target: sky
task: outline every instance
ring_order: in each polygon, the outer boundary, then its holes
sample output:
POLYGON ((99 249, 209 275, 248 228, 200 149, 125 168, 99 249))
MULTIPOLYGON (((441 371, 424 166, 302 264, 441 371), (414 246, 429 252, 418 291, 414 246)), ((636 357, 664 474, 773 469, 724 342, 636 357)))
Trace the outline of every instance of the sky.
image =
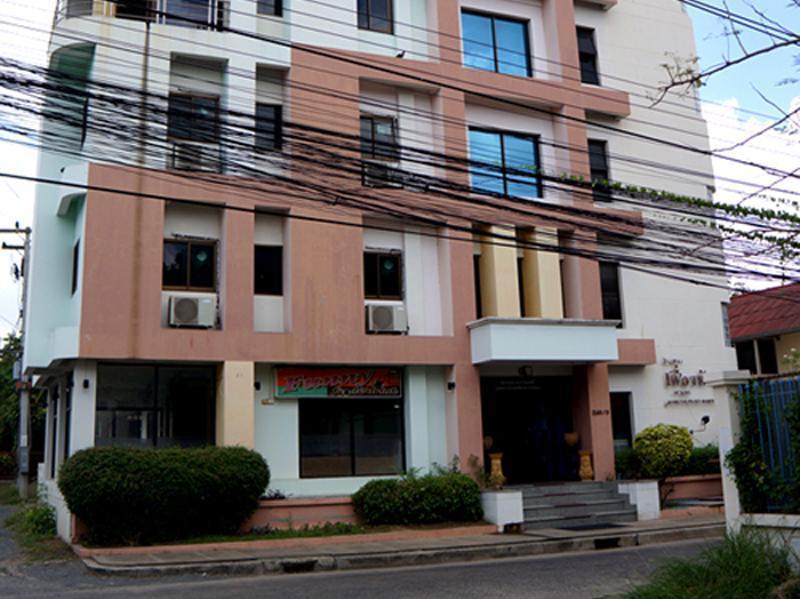
MULTIPOLYGON (((701 90, 704 114, 708 121, 712 148, 721 148, 760 130, 793 106, 800 107, 800 83, 784 81, 793 77, 800 79, 800 47, 772 52, 712 77, 701 90), (778 106, 771 105, 759 97, 759 91, 778 106)), ((55 0, 0 0, 0 57, 9 57, 42 65, 46 63, 47 32, 52 22, 55 0)), ((730 155, 788 170, 800 167, 800 118, 794 134, 786 131, 773 131, 748 145, 734 150, 730 155)), ((693 20, 701 68, 711 67, 730 57, 737 57, 741 51, 736 39, 725 33, 725 26, 719 19, 689 8, 693 20)), ((34 188, 33 184, 0 176, 0 228, 13 227, 17 221, 23 226, 32 226, 34 188)), ((20 287, 11 274, 13 266, 20 263, 19 252, 0 250, 0 336, 18 326, 20 287)), ((0 129, 0 172, 36 176, 37 158, 33 149, 3 142, 0 129)), ((756 0, 756 4, 771 18, 795 30, 800 30, 800 8, 790 8, 787 0, 756 0)), ((774 177, 758 169, 748 169, 715 159, 714 166, 716 176, 744 179, 766 185, 774 181, 774 177)), ((772 43, 765 35, 742 29, 739 38, 746 49, 751 51, 772 43)), ((742 198, 743 188, 735 184, 718 182, 718 201, 735 202, 742 198)), ((729 9, 758 20, 750 5, 753 0, 728 0, 729 9)), ((800 191, 800 180, 781 182, 780 187, 800 191)), ((705 0, 717 6, 722 6, 722 0, 705 0)), ((19 243, 18 237, 4 239, 10 243, 19 243)))

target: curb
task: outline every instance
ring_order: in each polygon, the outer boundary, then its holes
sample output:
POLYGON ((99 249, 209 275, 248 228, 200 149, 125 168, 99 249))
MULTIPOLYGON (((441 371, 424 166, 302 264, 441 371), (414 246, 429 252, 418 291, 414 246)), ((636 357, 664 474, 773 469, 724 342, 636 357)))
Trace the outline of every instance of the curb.
POLYGON ((640 546, 683 541, 718 538, 724 536, 725 524, 711 524, 682 529, 611 533, 569 539, 520 541, 507 543, 398 551, 340 554, 326 554, 287 558, 260 558, 256 557, 233 560, 161 565, 113 566, 104 565, 89 557, 82 560, 88 569, 96 574, 135 577, 187 574, 224 575, 241 575, 291 574, 343 570, 349 570, 426 565, 531 556, 640 546))

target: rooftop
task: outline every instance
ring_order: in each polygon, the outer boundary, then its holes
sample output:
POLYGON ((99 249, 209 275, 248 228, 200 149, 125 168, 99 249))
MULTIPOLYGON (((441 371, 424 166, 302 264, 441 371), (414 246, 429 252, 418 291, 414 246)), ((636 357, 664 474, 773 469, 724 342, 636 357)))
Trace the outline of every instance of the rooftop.
POLYGON ((731 301, 729 311, 730 333, 733 340, 741 340, 774 335, 800 330, 800 283, 792 284, 734 296, 731 301))

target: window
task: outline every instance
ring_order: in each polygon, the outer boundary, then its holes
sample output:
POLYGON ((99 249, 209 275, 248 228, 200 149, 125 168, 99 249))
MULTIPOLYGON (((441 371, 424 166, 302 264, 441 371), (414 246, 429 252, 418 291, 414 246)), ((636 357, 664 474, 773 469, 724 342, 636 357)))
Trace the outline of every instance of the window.
POLYGON ((219 139, 219 101, 218 97, 171 93, 169 97, 168 120, 168 136, 173 139, 211 143, 216 143, 219 139))
POLYGON ((739 369, 749 371, 753 374, 758 374, 758 368, 755 351, 755 346, 753 340, 736 343, 737 364, 739 369))
POLYGON ((631 394, 628 392, 611 392, 610 397, 613 437, 615 449, 628 448, 632 447, 633 436, 632 432, 631 409, 631 394))
POLYGON ((365 298, 370 299, 403 300, 402 285, 402 262, 400 253, 387 253, 365 252, 364 257, 364 270, 365 298))
POLYGON ((80 240, 75 243, 73 248, 72 257, 72 268, 71 289, 71 293, 74 295, 78 287, 79 279, 79 268, 80 246, 80 240))
MULTIPOLYGON (((219 14, 214 14, 214 9, 215 3, 211 0, 168 0, 168 4, 164 11, 163 20, 166 24, 192 28, 208 28, 220 23, 219 14)), ((222 3, 220 2, 218 8, 221 8, 222 3)))
POLYGON ((523 256, 517 256, 517 274, 518 294, 520 309, 520 317, 526 317, 525 308, 525 304, 524 267, 525 264, 523 256))
POLYGON ((173 446, 188 447, 214 444, 216 377, 214 366, 163 366, 120 364, 99 364, 97 373, 96 446, 158 447, 173 446))
POLYGON ((617 263, 603 262, 599 262, 600 272, 603 314, 603 318, 607 320, 622 320, 622 316, 621 297, 619 279, 619 269, 617 263))
POLYGON ((600 81, 597 66, 597 51, 595 41, 594 29, 579 27, 577 29, 577 35, 581 76, 581 81, 588 84, 599 85, 600 81))
POLYGON ((538 175, 539 165, 538 139, 534 136, 476 129, 470 128, 469 133, 469 148, 471 165, 471 180, 473 188, 485 192, 524 197, 541 197, 541 181, 538 175))
POLYGON ((259 246, 255 246, 254 273, 254 293, 258 295, 283 295, 283 248, 280 246, 259 246))
POLYGON ((772 374, 778 374, 778 364, 775 343, 774 339, 769 338, 767 339, 760 339, 756 340, 758 354, 759 368, 759 374, 765 375, 772 374))
POLYGON ((729 318, 729 304, 722 301, 721 306, 722 322, 724 343, 726 347, 733 347, 733 345, 730 333, 729 318))
POLYGON ((278 16, 278 17, 282 16, 283 6, 282 0, 257 0, 257 10, 258 14, 265 15, 278 16))
POLYGON ((300 457, 300 474, 302 478, 325 477, 383 475, 396 474, 404 470, 404 448, 402 399, 343 400, 332 398, 320 399, 299 399, 300 457))
POLYGON ((149 2, 145 0, 117 0, 115 15, 118 18, 126 18, 138 20, 153 20, 157 9, 154 3, 149 2))
POLYGON ((165 240, 163 248, 163 271, 162 284, 165 289, 181 289, 197 291, 214 291, 216 287, 216 243, 212 241, 197 241, 165 240))
POLYGON ((526 22, 484 14, 462 11, 462 29, 464 60, 464 65, 471 68, 513 75, 530 77, 532 73, 528 37, 528 27, 526 22))
POLYGON ((610 176, 609 172, 607 150, 607 142, 599 140, 588 140, 588 150, 593 197, 594 201, 612 201, 609 183, 610 176))
POLYGON ((362 29, 385 33, 393 33, 393 11, 392 0, 358 0, 358 28, 362 29))
POLYGON ((269 104, 257 103, 256 105, 255 126, 255 146, 258 151, 279 151, 282 146, 282 106, 269 104))
POLYGON ((475 294, 476 314, 476 319, 481 319, 483 316, 481 283, 480 262, 481 254, 473 254, 473 261, 474 285, 475 294))
POLYGON ((399 159, 399 147, 397 136, 396 118, 362 115, 360 121, 360 141, 362 158, 376 160, 395 161, 399 159))

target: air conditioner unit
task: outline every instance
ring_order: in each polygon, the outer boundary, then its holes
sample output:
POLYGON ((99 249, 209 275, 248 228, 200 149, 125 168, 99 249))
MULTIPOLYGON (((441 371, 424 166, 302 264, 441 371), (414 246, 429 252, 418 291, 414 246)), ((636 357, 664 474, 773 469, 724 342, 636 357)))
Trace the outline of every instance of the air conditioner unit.
POLYGON ((373 333, 406 333, 408 329, 406 311, 404 306, 379 304, 369 304, 366 306, 367 316, 367 331, 373 333))
POLYGON ((222 164, 219 145, 215 144, 202 144, 181 142, 173 145, 171 157, 171 168, 179 170, 184 170, 210 172, 214 172, 218 173, 222 172, 222 164))
POLYGON ((364 161, 362 168, 362 182, 365 186, 381 188, 399 188, 403 187, 403 179, 404 173, 399 169, 386 163, 382 162, 364 161))
POLYGON ((216 299, 207 297, 171 296, 169 300, 169 326, 176 327, 211 328, 215 327, 216 317, 216 299))

